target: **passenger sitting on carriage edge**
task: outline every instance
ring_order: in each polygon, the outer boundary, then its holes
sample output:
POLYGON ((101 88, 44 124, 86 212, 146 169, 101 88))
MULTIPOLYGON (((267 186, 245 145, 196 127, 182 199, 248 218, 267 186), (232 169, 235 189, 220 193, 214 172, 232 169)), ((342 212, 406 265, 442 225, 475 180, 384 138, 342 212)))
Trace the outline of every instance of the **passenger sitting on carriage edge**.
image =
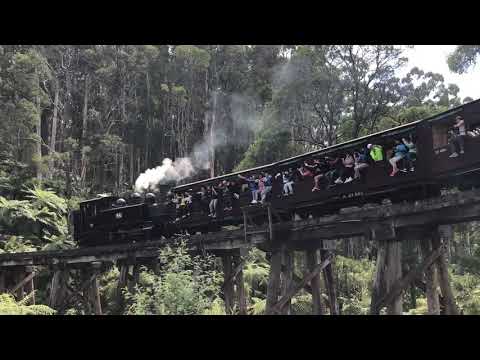
POLYGON ((354 179, 360 179, 361 175, 360 170, 367 168, 369 165, 367 161, 366 150, 364 149, 360 151, 362 152, 355 152, 354 155, 355 162, 354 171, 354 179))
POLYGON ((466 133, 466 129, 464 120, 461 116, 457 116, 455 124, 453 126, 453 131, 454 135, 451 139, 449 144, 452 154, 448 157, 453 158, 458 156, 458 153, 456 151, 457 145, 460 149, 460 154, 464 154, 464 140, 466 133))
POLYGON ((240 197, 240 188, 238 184, 234 181, 229 181, 227 185, 228 193, 228 194, 230 197, 231 208, 229 209, 232 210, 234 206, 235 208, 236 206, 236 204, 240 197))
POLYGON ((267 172, 265 172, 265 173, 261 180, 263 184, 263 189, 261 192, 261 200, 262 204, 265 203, 268 193, 271 192, 273 184, 273 180, 271 175, 267 172))
POLYGON ((305 165, 301 165, 301 166, 298 170, 304 179, 304 177, 312 177, 313 175, 313 174, 305 165))
POLYGON ((392 166, 392 172, 389 176, 395 176, 398 171, 397 162, 405 157, 409 150, 408 150, 407 146, 397 139, 395 140, 394 155, 389 161, 392 166))
POLYGON ((336 184, 347 183, 353 181, 355 160, 351 154, 347 153, 343 159, 342 158, 343 167, 339 176, 335 182, 336 184))
POLYGON ((325 178, 326 178, 328 182, 328 186, 331 187, 335 185, 334 180, 341 174, 343 166, 341 159, 338 155, 333 156, 335 157, 330 157, 326 156, 325 159, 327 163, 328 169, 325 173, 325 178))
POLYGON ((314 187, 312 188, 312 192, 321 190, 320 189, 319 184, 320 179, 324 177, 326 172, 329 170, 329 166, 325 160, 315 159, 314 158, 314 162, 313 166, 306 163, 304 164, 311 169, 312 169, 314 176, 314 187))
POLYGON ((402 139, 402 140, 405 145, 406 145, 409 151, 406 155, 406 159, 407 159, 410 170, 412 173, 414 170, 414 162, 416 159, 416 147, 414 142, 405 138, 402 139))
POLYGON ((239 174, 238 177, 246 181, 247 181, 249 188, 252 194, 252 199, 251 203, 253 204, 257 203, 258 197, 258 183, 255 175, 250 175, 248 178, 243 176, 239 174))
POLYGON ((282 176, 283 189, 283 193, 285 196, 292 195, 293 195, 293 180, 291 171, 284 171, 281 175, 279 172, 276 176, 277 179, 280 176, 282 176))
POLYGON ((220 189, 216 188, 212 185, 211 188, 211 198, 209 206, 210 214, 208 215, 214 218, 216 217, 217 206, 218 202, 219 194, 220 189))

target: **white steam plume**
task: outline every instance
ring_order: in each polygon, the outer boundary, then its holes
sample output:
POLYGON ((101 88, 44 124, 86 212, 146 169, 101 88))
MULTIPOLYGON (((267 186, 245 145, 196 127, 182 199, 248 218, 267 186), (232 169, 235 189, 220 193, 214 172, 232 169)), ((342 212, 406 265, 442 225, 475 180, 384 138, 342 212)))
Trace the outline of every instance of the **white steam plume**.
POLYGON ((166 157, 162 162, 162 165, 152 169, 148 169, 138 177, 135 183, 135 188, 137 192, 153 191, 158 189, 158 185, 172 182, 176 182, 189 177, 194 173, 194 168, 189 158, 179 158, 174 161, 166 157))

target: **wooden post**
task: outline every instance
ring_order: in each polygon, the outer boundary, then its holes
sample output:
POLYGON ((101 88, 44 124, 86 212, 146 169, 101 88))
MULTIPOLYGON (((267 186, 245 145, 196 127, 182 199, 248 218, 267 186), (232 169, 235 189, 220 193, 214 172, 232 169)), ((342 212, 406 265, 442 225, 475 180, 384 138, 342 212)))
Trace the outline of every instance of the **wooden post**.
POLYGON ((385 241, 378 241, 377 244, 377 256, 376 267, 373 280, 371 302, 370 310, 370 314, 375 315, 379 315, 381 309, 376 307, 382 295, 386 293, 385 284, 384 280, 385 276, 384 273, 386 268, 387 248, 385 241))
POLYGON ((274 314, 273 309, 278 300, 278 296, 280 287, 280 278, 281 268, 282 254, 279 249, 273 249, 273 250, 270 262, 270 268, 269 279, 267 287, 267 292, 266 307, 265 314, 269 315, 274 314))
POLYGON ((94 276, 91 287, 91 300, 94 306, 94 311, 95 315, 102 315, 101 299, 100 296, 98 281, 98 275, 100 274, 100 270, 102 266, 101 262, 92 263, 93 271, 92 271, 94 276))
POLYGON ((120 271, 117 287, 116 296, 116 300, 118 311, 118 313, 122 313, 124 305, 123 289, 127 286, 128 268, 130 267, 126 264, 124 263, 120 263, 118 264, 119 268, 119 273, 120 271))
MULTIPOLYGON (((281 291, 282 297, 286 295, 293 281, 293 255, 291 250, 284 246, 282 249, 282 266, 283 270, 281 273, 281 291)), ((282 314, 287 315, 291 315, 291 300, 288 301, 282 310, 282 314)))
POLYGON ((223 288, 225 308, 226 314, 230 315, 233 313, 234 301, 234 288, 232 280, 232 255, 224 255, 222 258, 223 266, 224 280, 224 284, 223 288))
POLYGON ((98 282, 98 278, 96 275, 94 279, 92 282, 91 293, 92 297, 92 301, 94 305, 94 311, 95 315, 102 315, 102 311, 100 295, 99 290, 98 282))
MULTIPOLYGON (((16 274, 15 278, 16 280, 14 281, 18 284, 24 280, 25 275, 24 271, 20 270, 18 270, 14 273, 16 274)), ((22 284, 16 291, 16 297, 17 301, 19 301, 23 300, 24 296, 24 287, 22 284)))
MULTIPOLYGON (((335 278, 333 272, 334 262, 334 258, 332 258, 332 262, 329 264, 327 266, 323 271, 324 280, 326 288, 328 292, 329 299, 330 315, 338 315, 339 313, 338 303, 337 299, 336 290, 335 278)), ((321 261, 324 261, 327 257, 327 250, 320 250, 321 257, 321 261)))
POLYGON ((65 284, 66 280, 65 275, 65 271, 61 269, 55 269, 51 282, 51 285, 49 301, 48 303, 51 308, 57 309, 63 306, 63 302, 65 293, 65 284))
MULTIPOLYGON (((237 277, 236 275, 235 282, 237 291, 236 292, 238 300, 239 315, 246 315, 247 313, 246 295, 245 290, 243 272, 243 266, 238 272, 237 277)), ((240 256, 236 256, 235 259, 235 266, 241 266, 242 262, 242 260, 240 256)))
MULTIPOLYGON (((312 293, 313 315, 323 315, 324 313, 321 291, 321 283, 320 274, 318 274, 312 278, 311 283, 312 293)), ((318 252, 315 248, 315 250, 310 250, 306 252, 307 263, 307 267, 309 272, 313 271, 318 264, 318 252)))
POLYGON ((0 294, 6 292, 5 276, 6 272, 1 269, 0 270, 0 294))
MULTIPOLYGON (((444 253, 437 259, 436 264, 438 271, 438 277, 441 290, 446 306, 445 311, 447 315, 458 315, 459 313, 458 309, 456 305, 452 290, 450 284, 447 265, 446 258, 444 253)), ((440 236, 437 227, 432 232, 432 238, 431 236, 432 246, 433 251, 437 249, 441 246, 440 236)))
MULTIPOLYGON (((387 241, 387 270, 385 274, 386 276, 386 290, 388 294, 392 288, 394 283, 402 278, 401 255, 401 241, 387 241)), ((387 314, 392 315, 402 315, 402 295, 401 293, 393 299, 387 306, 387 314)))
MULTIPOLYGON (((437 290, 438 286, 438 281, 436 269, 435 264, 431 264, 425 271, 425 275, 426 285, 425 291, 427 302, 428 315, 440 315, 440 308, 439 295, 437 290)), ((419 238, 420 246, 423 259, 426 259, 432 251, 431 246, 431 239, 428 235, 424 238, 419 238)))
POLYGON ((35 305, 36 301, 35 302, 35 297, 34 278, 35 274, 32 268, 33 267, 27 267, 26 270, 29 279, 25 286, 25 290, 27 295, 30 295, 31 293, 31 299, 30 301, 32 305, 35 305))

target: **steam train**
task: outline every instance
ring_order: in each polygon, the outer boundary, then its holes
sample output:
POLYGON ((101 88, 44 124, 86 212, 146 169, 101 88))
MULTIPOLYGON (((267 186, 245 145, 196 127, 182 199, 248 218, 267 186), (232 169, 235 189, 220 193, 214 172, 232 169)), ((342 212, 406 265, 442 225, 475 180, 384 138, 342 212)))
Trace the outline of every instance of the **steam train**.
MULTIPOLYGON (((168 238, 178 233, 210 232, 219 230, 225 225, 238 225, 243 223, 241 208, 249 206, 263 206, 259 204, 251 204, 252 196, 246 185, 237 199, 230 202, 228 208, 224 206, 222 196, 219 196, 214 216, 208 213, 208 205, 202 202, 199 192, 201 188, 232 180, 244 186, 244 181, 238 177, 267 172, 273 175, 273 184, 267 200, 273 208, 279 210, 284 220, 291 220, 295 214, 302 218, 332 213, 344 207, 380 202, 387 198, 393 202, 417 200, 438 195, 442 187, 456 186, 462 189, 474 187, 480 184, 480 158, 477 153, 480 149, 480 103, 479 99, 428 118, 328 147, 259 167, 204 180, 176 186, 160 185, 158 192, 144 195, 134 194, 126 199, 110 196, 81 202, 79 210, 73 212, 74 237, 81 246, 91 246, 124 242, 148 241, 162 237, 168 238), (323 186, 320 191, 312 191, 315 182, 312 177, 298 177, 294 183, 292 195, 284 196, 282 178, 274 176, 288 169, 296 169, 306 161, 317 158, 340 156, 365 148, 369 143, 381 146, 383 154, 381 161, 376 161, 363 170, 360 180, 331 186, 323 186), (389 176, 391 166, 388 160, 392 155, 395 140, 411 138, 416 145, 416 157, 414 171, 401 171, 395 176, 389 176), (464 118, 467 134, 464 138, 464 153, 456 157, 451 157, 449 134, 457 116, 464 118), (192 194, 192 201, 187 215, 178 213, 178 206, 167 197, 186 193, 192 194)), ((258 215, 257 221, 263 221, 262 215, 258 215)), ((400 160, 399 168, 404 166, 400 160)))

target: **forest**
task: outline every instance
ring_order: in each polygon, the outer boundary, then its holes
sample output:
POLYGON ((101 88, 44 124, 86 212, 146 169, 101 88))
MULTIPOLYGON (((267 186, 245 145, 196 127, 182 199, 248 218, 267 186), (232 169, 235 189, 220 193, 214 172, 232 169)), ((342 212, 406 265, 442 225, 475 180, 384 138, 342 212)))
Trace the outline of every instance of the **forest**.
MULTIPOLYGON (((384 45, 0 45, 0 253, 76 248, 68 215, 83 200, 107 193, 120 194, 133 190, 139 174, 162 164, 163 159, 191 158, 194 168, 194 179, 202 179, 269 163, 427 117, 473 100, 459 97, 460 86, 445 82, 443 75, 415 67, 407 69, 406 46, 384 45), (400 69, 407 75, 398 77, 400 69)), ((181 239, 160 251, 165 266, 157 273, 142 268, 137 286, 123 291, 124 304, 120 309, 115 301, 115 288, 119 270, 115 267, 100 277, 101 304, 106 314, 209 315, 225 314, 222 296, 222 264, 213 257, 192 255, 188 250, 188 241, 181 239)), ((336 242, 335 274, 340 313, 345 315, 368 314, 375 260, 371 255, 371 244, 357 239, 343 239, 336 242)), ((480 314, 480 223, 454 225, 452 240, 448 245, 447 259, 455 298, 462 314, 480 314)), ((244 269, 248 314, 255 315, 264 313, 269 269, 269 257, 257 248, 248 253, 244 269)), ((28 297, 18 302, 11 294, 0 294, 0 314, 56 314, 55 310, 46 306, 48 281, 40 276, 35 296, 37 305, 28 305, 28 297)), ((480 56, 480 45, 460 45, 448 56, 448 68, 455 73, 468 73, 480 56)), ((404 314, 426 314, 426 299, 419 289, 413 288, 404 295, 404 314)), ((311 294, 302 290, 292 301, 292 314, 311 314, 311 294)), ((301 276, 306 260, 299 252, 294 259, 296 275, 301 276)), ((89 310, 79 305, 65 311, 73 315, 89 314, 89 310)), ((415 251, 405 246, 406 258, 415 251)))

